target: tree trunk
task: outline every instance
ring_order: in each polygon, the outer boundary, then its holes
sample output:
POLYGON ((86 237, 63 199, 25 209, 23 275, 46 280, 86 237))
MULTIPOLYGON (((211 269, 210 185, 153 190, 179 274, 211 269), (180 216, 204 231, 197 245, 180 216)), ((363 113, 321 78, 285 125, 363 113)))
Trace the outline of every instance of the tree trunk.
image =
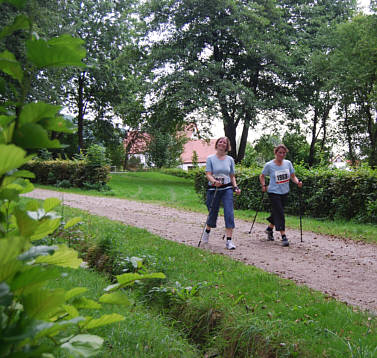
POLYGON ((225 136, 229 138, 230 142, 231 148, 230 152, 228 152, 229 155, 233 157, 236 162, 237 155, 236 140, 236 128, 233 120, 228 120, 228 121, 224 119, 224 130, 225 136))
POLYGON ((368 132, 370 144, 370 154, 368 160, 369 164, 373 169, 377 167, 377 117, 375 121, 372 115, 370 106, 368 105, 364 107, 364 111, 367 117, 368 121, 368 132))
POLYGON ((78 124, 78 131, 77 129, 79 151, 80 153, 80 150, 84 149, 84 141, 83 137, 84 119, 85 112, 84 103, 84 89, 85 77, 85 73, 81 73, 78 78, 78 96, 77 100, 78 110, 78 118, 77 116, 78 124))
POLYGON ((348 146, 348 155, 351 161, 351 165, 354 167, 356 164, 356 160, 355 155, 353 150, 352 141, 351 128, 350 130, 349 124, 348 109, 348 105, 345 105, 345 116, 344 125, 346 133, 347 142, 348 146))
POLYGON ((246 118, 244 124, 241 137, 240 143, 237 156, 236 163, 240 163, 244 157, 245 153, 248 135, 249 130, 250 126, 250 119, 248 118, 246 118))
POLYGON ((317 138, 317 131, 318 117, 318 113, 316 108, 314 111, 314 117, 313 121, 311 141, 310 146, 310 150, 309 154, 308 163, 309 167, 312 167, 314 163, 315 147, 316 142, 317 138))

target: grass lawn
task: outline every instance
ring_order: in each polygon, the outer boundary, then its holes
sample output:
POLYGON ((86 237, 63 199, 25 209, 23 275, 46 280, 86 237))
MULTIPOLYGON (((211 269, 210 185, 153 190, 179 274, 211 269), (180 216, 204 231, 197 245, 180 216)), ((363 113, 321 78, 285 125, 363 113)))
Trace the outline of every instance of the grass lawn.
MULTIPOLYGON (((99 192, 91 190, 83 190, 76 188, 59 190, 75 193, 91 195, 110 195, 115 197, 133 200, 150 202, 191 211, 202 212, 208 212, 204 204, 203 204, 194 189, 193 181, 188 179, 173 176, 156 172, 128 172, 123 174, 112 174, 111 180, 109 184, 112 190, 111 192, 99 192)), ((377 243, 377 226, 369 224, 341 221, 318 220, 313 218, 303 217, 303 229, 317 233, 343 237, 377 243)), ((235 217, 241 219, 252 221, 256 212, 252 210, 235 210, 235 217)), ((287 227, 298 229, 300 226, 298 217, 288 215, 286 219, 287 227)), ((264 219, 269 214, 265 213, 259 213, 256 222, 267 223, 264 219)), ((52 186, 36 186, 38 187, 56 190, 58 189, 52 186)))
MULTIPOLYGON (((374 315, 365 313, 336 301, 332 298, 251 266, 247 266, 230 258, 162 239, 143 230, 123 225, 105 218, 90 215, 68 207, 63 211, 67 218, 79 214, 86 220, 76 235, 83 235, 90 244, 100 246, 106 243, 108 250, 106 254, 121 261, 133 256, 145 258, 148 267, 154 272, 164 272, 168 278, 164 281, 131 288, 126 292, 138 302, 131 310, 111 309, 126 316, 126 320, 114 326, 107 326, 97 333, 106 337, 106 347, 101 356, 106 357, 201 357, 208 356, 231 357, 294 357, 313 358, 320 357, 343 358, 348 357, 375 358, 377 353, 377 319, 374 315), (176 282, 183 286, 198 287, 199 282, 203 284, 198 295, 191 295, 189 290, 180 289, 176 282), (152 299, 146 295, 153 285, 159 286, 152 299), (169 301, 173 295, 175 300, 169 301)), ((94 296, 98 297, 107 283, 105 277, 95 272, 81 269, 74 273, 69 272, 69 278, 55 284, 90 287, 94 296)), ((79 238, 74 234, 73 239, 79 238)))
MULTIPOLYGON (((92 310, 83 311, 88 315, 98 317, 104 314, 109 314, 116 313, 124 316, 125 320, 117 323, 101 327, 91 332, 104 338, 105 340, 101 354, 97 356, 118 358, 123 357, 141 357, 160 358, 164 357, 179 358, 191 358, 198 357, 198 350, 185 339, 182 337, 181 333, 172 327, 169 320, 160 315, 150 311, 137 302, 132 308, 115 305, 103 305, 101 309, 95 315, 92 310)), ((78 269, 59 269, 64 275, 58 279, 50 282, 49 288, 62 288, 68 291, 74 287, 87 287, 89 289, 85 296, 90 299, 98 299, 104 292, 104 288, 110 284, 108 277, 92 270, 78 269)), ((128 292, 130 299, 134 299, 133 292, 128 292)))

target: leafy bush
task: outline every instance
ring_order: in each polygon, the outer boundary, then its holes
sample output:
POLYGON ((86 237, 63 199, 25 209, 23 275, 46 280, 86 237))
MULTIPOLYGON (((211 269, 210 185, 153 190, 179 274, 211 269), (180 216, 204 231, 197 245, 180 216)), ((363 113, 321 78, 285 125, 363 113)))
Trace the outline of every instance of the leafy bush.
MULTIPOLYGON (((61 65, 83 66, 82 60, 85 56, 82 40, 64 35, 49 41, 44 40, 31 30, 33 26, 30 19, 21 13, 13 22, 0 30, 0 39, 13 35, 25 40, 25 47, 26 54, 22 54, 20 62, 13 53, 6 50, 0 53, 0 69, 3 73, 1 90, 6 100, 0 104, 0 318, 0 357, 46 357, 53 358, 56 352, 60 356, 65 353, 70 357, 89 357, 97 355, 104 341, 102 337, 87 333, 92 329, 123 320, 124 316, 114 313, 95 318, 86 311, 84 316, 82 309, 95 310, 103 304, 129 304, 125 295, 118 290, 135 282, 136 278, 127 273, 117 277, 117 281, 114 285, 107 287, 107 292, 96 301, 87 299, 84 295, 88 289, 84 287, 76 287, 66 291, 62 288, 48 289, 48 282, 62 276, 57 266, 77 269, 82 263, 76 251, 64 244, 55 245, 39 244, 37 240, 43 240, 58 229, 61 225, 61 217, 53 211, 61 202, 55 198, 49 198, 42 202, 31 200, 26 203, 20 200, 20 195, 35 189, 28 179, 36 178, 33 172, 20 168, 31 160, 32 155, 27 155, 28 151, 46 148, 61 148, 59 140, 50 140, 48 134, 51 130, 58 132, 72 132, 71 123, 59 115, 60 107, 41 102, 25 103, 34 76, 57 63, 61 65), (6 84, 14 89, 15 100, 9 100, 4 90, 6 84), (28 58, 27 64, 21 61, 28 58)), ((46 180, 52 180, 59 177, 56 172, 51 175, 47 169, 44 173, 46 180)), ((9 1, 21 11, 26 1, 9 1)), ((79 219, 75 218, 65 223, 65 228, 75 225, 79 219)))
POLYGON ((189 179, 194 179, 196 174, 198 170, 201 170, 199 168, 195 168, 188 171, 182 169, 176 168, 161 168, 159 171, 162 173, 179 177, 181 177, 189 179))
POLYGON ((92 144, 87 150, 86 156, 86 160, 88 165, 94 167, 100 167, 105 166, 110 164, 109 160, 106 155, 106 148, 96 144, 92 144))
POLYGON ((47 185, 55 185, 59 187, 84 187, 90 185, 97 185, 102 188, 103 188, 109 180, 110 167, 108 165, 102 166, 96 166, 92 164, 89 164, 85 161, 56 160, 46 161, 37 161, 33 160, 24 164, 23 169, 33 172, 35 175, 34 182, 47 185))
MULTIPOLYGON (((377 223, 376 205, 377 197, 377 171, 366 168, 350 171, 322 168, 309 170, 299 166, 295 166, 297 176, 304 184, 301 190, 295 185, 291 185, 290 199, 285 212, 296 215, 299 213, 300 195, 302 196, 302 210, 303 214, 319 218, 333 219, 337 218, 362 220, 368 222, 377 223)), ((242 191, 242 195, 235 197, 235 209, 251 209, 255 210, 259 208, 262 193, 259 182, 260 168, 249 168, 237 167, 237 182, 242 191)), ((195 172, 195 190, 204 200, 207 184, 204 169, 195 172)), ((265 194, 262 209, 269 212, 269 198, 265 194)))

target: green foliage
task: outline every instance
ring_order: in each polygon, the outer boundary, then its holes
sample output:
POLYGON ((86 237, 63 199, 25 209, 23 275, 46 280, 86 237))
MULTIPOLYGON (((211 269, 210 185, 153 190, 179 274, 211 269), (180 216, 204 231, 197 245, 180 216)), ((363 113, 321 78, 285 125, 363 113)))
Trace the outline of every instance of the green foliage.
POLYGON ((115 146, 108 146, 106 149, 106 154, 109 159, 112 166, 116 166, 118 168, 122 168, 124 164, 125 158, 126 152, 125 154, 125 149, 123 143, 115 146))
MULTIPOLYGON (((289 214, 298 215, 300 198, 302 202, 302 213, 316 218, 358 220, 376 223, 376 214, 375 210, 377 197, 377 171, 365 168, 351 171, 321 168, 309 170, 303 167, 295 165, 296 175, 304 184, 302 190, 298 189, 292 182, 289 202, 285 210, 289 214)), ((235 198, 235 209, 248 209, 259 210, 261 194, 259 179, 261 168, 239 168, 237 170, 237 182, 242 191, 242 195, 235 198)), ((207 183, 203 169, 195 174, 195 190, 204 200, 207 183)), ((269 211, 269 200, 265 194, 263 204, 262 211, 269 211)))
POLYGON ((147 295, 148 299, 152 302, 157 302, 164 307, 170 307, 174 305, 182 305, 187 304, 187 301, 195 297, 198 297, 200 291, 203 287, 208 286, 208 282, 200 282, 192 286, 184 286, 179 282, 177 280, 173 286, 165 285, 154 287, 148 291, 147 295))
MULTIPOLYGON (((0 70, 5 74, 7 82, 12 84, 17 97, 17 102, 3 101, 0 106, 0 197, 0 357, 53 357, 58 351, 65 352, 71 357, 90 357, 97 354, 103 343, 103 338, 87 333, 92 329, 124 320, 123 316, 116 314, 95 317, 81 311, 95 309, 101 306, 98 302, 81 296, 86 289, 76 288, 68 292, 61 288, 51 289, 47 287, 49 281, 59 279, 61 275, 56 267, 71 268, 78 269, 82 262, 77 252, 64 244, 52 245, 40 245, 36 240, 43 240, 57 230, 61 223, 61 217, 52 211, 60 202, 56 199, 48 199, 41 203, 35 200, 24 202, 20 200, 20 194, 32 191, 34 187, 27 178, 35 178, 31 171, 19 169, 32 158, 25 149, 61 148, 60 142, 56 139, 50 140, 49 132, 72 132, 71 122, 67 121, 59 114, 60 107, 41 102, 25 103, 28 93, 32 76, 36 76, 46 68, 60 66, 84 66, 82 60, 85 55, 81 40, 65 35, 46 41, 39 38, 37 34, 22 31, 29 30, 30 19, 24 16, 16 18, 13 23, 1 31, 1 38, 17 33, 21 38, 25 38, 26 65, 20 62, 15 55, 8 51, 0 52, 0 70)), ((9 1, 12 5, 22 8, 24 1, 9 1)), ((98 156, 93 155, 92 167, 96 168, 98 156)), ((75 225, 78 219, 73 219, 67 226, 75 225)), ((101 299, 106 302, 115 303, 114 299, 101 299)))
MULTIPOLYGON (((196 356, 215 355, 222 357, 284 357, 317 358, 327 356, 334 358, 349 357, 350 350, 339 338, 349 342, 355 354, 363 349, 365 353, 374 351, 376 346, 375 338, 377 325, 375 316, 339 302, 333 298, 263 271, 223 255, 216 255, 206 250, 201 250, 160 238, 141 229, 131 227, 97 216, 91 216, 91 230, 97 233, 96 242, 100 236, 111 236, 111 244, 113 251, 129 258, 143 258, 140 253, 145 253, 153 268, 164 272, 170 279, 145 290, 144 284, 135 284, 127 288, 127 292, 143 295, 142 304, 152 306, 151 312, 165 318, 165 322, 199 350, 196 356), (152 295, 148 301, 148 294, 154 288, 152 295), (334 332, 338 337, 329 334, 327 330, 334 332), (193 294, 196 288, 200 289, 198 294, 193 294)), ((68 209, 71 215, 79 215, 80 210, 68 209)), ((126 267, 136 267, 140 261, 136 261, 126 267)), ((173 356, 186 357, 178 352, 173 356)), ((142 356, 148 357, 150 353, 146 351, 142 356)), ((163 341, 167 337, 163 335, 159 338, 163 341)), ((127 334, 133 334, 129 328, 127 334)), ((143 259, 143 266, 147 266, 143 259)))
POLYGON ((257 153, 257 162, 258 164, 263 166, 266 162, 272 159, 273 159, 274 147, 275 147, 281 143, 281 139, 280 136, 276 135, 270 135, 264 134, 254 143, 254 148, 257 153))
POLYGON ((242 166, 247 167, 253 167, 258 166, 258 162, 257 160, 258 154, 254 148, 250 143, 247 143, 246 145, 244 158, 242 159, 241 164, 242 166))
POLYGON ((198 166, 198 155, 196 151, 194 150, 192 154, 192 164, 193 168, 197 168, 198 166))
POLYGON ((330 54, 330 58, 332 78, 332 84, 339 98, 340 104, 339 115, 342 119, 340 130, 342 136, 347 142, 349 154, 352 160, 358 150, 366 157, 370 166, 377 167, 377 125, 375 119, 375 115, 377 107, 377 93, 375 76, 377 69, 376 59, 377 21, 375 15, 367 15, 359 14, 350 21, 340 24, 335 31, 333 38, 333 49, 330 54))
POLYGON ((35 174, 34 182, 41 184, 55 185, 58 187, 71 187, 102 188, 106 188, 106 184, 109 180, 110 167, 108 165, 100 166, 95 165, 98 161, 98 159, 94 158, 92 164, 85 161, 54 160, 48 161, 42 161, 36 160, 30 161, 24 164, 23 168, 35 174))
POLYGON ((173 134, 166 132, 165 133, 158 130, 151 130, 151 140, 148 145, 148 148, 146 152, 147 160, 147 164, 150 166, 156 166, 157 168, 168 167, 176 167, 180 162, 180 156, 183 151, 183 146, 187 139, 185 136, 180 136, 176 134, 173 134))
POLYGON ((87 149, 86 158, 88 165, 94 167, 100 167, 104 166, 109 165, 109 160, 106 155, 106 149, 100 145, 94 144, 87 149))
POLYGON ((189 179, 193 179, 195 176, 196 171, 200 169, 198 168, 196 168, 192 170, 187 171, 183 169, 175 168, 162 168, 158 170, 160 171, 159 172, 175 176, 189 179))

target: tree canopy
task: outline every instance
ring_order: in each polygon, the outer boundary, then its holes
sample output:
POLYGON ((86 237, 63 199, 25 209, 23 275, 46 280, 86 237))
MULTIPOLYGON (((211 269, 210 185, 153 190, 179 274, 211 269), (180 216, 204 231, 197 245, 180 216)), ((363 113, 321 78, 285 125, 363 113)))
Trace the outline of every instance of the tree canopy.
MULTIPOLYGON (((86 66, 81 68, 46 68, 36 77, 32 77, 28 99, 43 100, 62 105, 75 117, 71 121, 78 126, 77 137, 52 131, 52 139, 67 140, 71 146, 66 151, 69 155, 94 143, 105 145, 115 158, 121 155, 120 147, 126 132, 123 127, 133 131, 152 132, 156 130, 169 136, 191 123, 208 128, 216 118, 222 121, 224 133, 231 141, 231 154, 238 163, 244 157, 249 132, 262 123, 272 132, 265 130, 260 135, 273 134, 284 140, 283 134, 287 131, 294 136, 308 139, 306 160, 309 166, 317 165, 319 157, 328 155, 329 149, 336 141, 348 154, 353 163, 366 157, 370 165, 377 166, 376 91, 376 1, 371 2, 371 14, 357 14, 356 0, 241 0, 151 0, 147 1, 133 0, 69 0, 58 2, 28 0, 26 10, 30 18, 35 19, 31 32, 36 29, 42 39, 68 34, 85 40, 86 66)), ((10 49, 20 63, 25 63, 23 47, 17 36, 10 34, 1 45, 1 50, 10 49)), ((11 17, 19 15, 14 7, 1 2, 0 24, 7 24, 11 17)), ((1 81, 3 100, 15 100, 12 85, 1 81)), ((29 23, 19 16, 16 26, 27 28, 29 23)))

